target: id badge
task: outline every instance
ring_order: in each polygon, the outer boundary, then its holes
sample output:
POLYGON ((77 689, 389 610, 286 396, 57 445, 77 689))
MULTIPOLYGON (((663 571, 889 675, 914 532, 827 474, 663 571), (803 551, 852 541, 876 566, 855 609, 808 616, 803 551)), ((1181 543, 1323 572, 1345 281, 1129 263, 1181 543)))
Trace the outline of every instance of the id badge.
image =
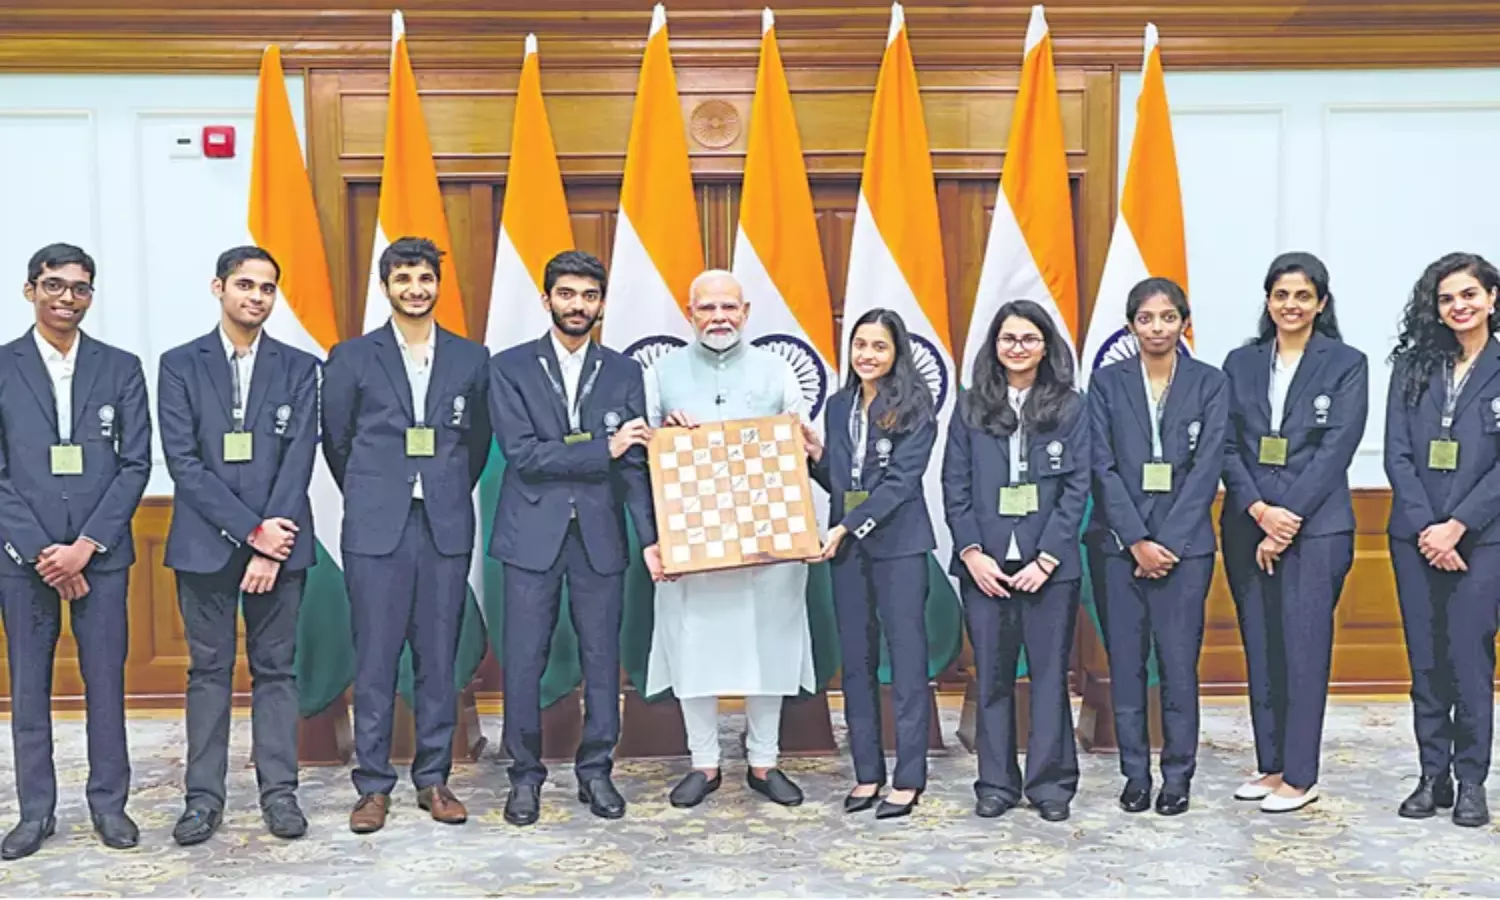
POLYGON ((435 453, 435 430, 430 427, 411 427, 406 430, 406 456, 411 457, 433 457, 435 453))
POLYGON ((1457 441, 1436 439, 1431 441, 1429 445, 1428 469, 1438 471, 1453 471, 1457 469, 1458 461, 1459 445, 1457 441))
POLYGON ((83 447, 75 444, 62 444, 50 446, 50 471, 53 476, 77 476, 83 474, 83 447))
POLYGON ((253 455, 253 433, 233 431, 223 434, 223 455, 225 463, 246 463, 252 461, 253 455))
POLYGON ((1143 491, 1151 493, 1170 493, 1172 489, 1172 464, 1163 462, 1148 462, 1143 465, 1143 491))
POLYGON ((578 432, 569 434, 564 437, 564 442, 567 446, 593 440, 592 432, 578 432))
POLYGON ((869 491, 859 490, 849 490, 844 492, 844 512, 846 516, 857 507, 867 500, 869 496, 869 491))
POLYGON ((1039 510, 1039 502, 1037 485, 1032 483, 1001 487, 999 515, 1011 517, 1021 517, 1039 510))
POLYGON ((1288 441, 1285 437, 1265 436, 1260 439, 1258 459, 1260 464, 1270 466, 1285 466, 1288 458, 1288 441))

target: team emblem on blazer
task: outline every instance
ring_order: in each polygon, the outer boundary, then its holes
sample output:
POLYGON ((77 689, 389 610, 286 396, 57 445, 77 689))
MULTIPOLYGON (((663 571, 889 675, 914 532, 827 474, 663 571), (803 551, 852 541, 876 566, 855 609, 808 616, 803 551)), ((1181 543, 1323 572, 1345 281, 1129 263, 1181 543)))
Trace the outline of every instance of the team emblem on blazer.
POLYGON ((1189 451, 1192 452, 1196 450, 1196 446, 1201 433, 1201 421, 1194 420, 1188 424, 1187 430, 1189 439, 1189 451))
POLYGON ((452 405, 453 409, 452 425, 456 426, 461 424, 463 414, 466 407, 466 398, 460 395, 454 397, 452 405))
POLYGON ((1045 450, 1048 455, 1051 466, 1054 470, 1059 469, 1061 465, 1061 458, 1064 451, 1064 446, 1062 442, 1058 441, 1052 441, 1046 446, 1045 450))
POLYGON ((603 420, 605 426, 608 433, 612 435, 616 432, 620 424, 620 416, 615 410, 610 410, 605 413, 603 420))
POLYGON ((275 434, 279 436, 284 435, 288 427, 292 411, 291 406, 283 404, 277 408, 275 415, 276 419, 275 434))
POLYGON ((882 468, 887 466, 889 462, 892 449, 892 442, 886 438, 880 438, 874 446, 879 457, 878 462, 882 468))
POLYGON ((1327 424, 1328 412, 1331 407, 1331 400, 1329 396, 1325 394, 1321 394, 1314 398, 1313 404, 1315 412, 1315 419, 1317 424, 1322 425, 1327 424))
POLYGON ((112 405, 106 404, 101 407, 98 413, 101 431, 101 436, 107 438, 112 436, 112 427, 115 417, 115 410, 112 405))

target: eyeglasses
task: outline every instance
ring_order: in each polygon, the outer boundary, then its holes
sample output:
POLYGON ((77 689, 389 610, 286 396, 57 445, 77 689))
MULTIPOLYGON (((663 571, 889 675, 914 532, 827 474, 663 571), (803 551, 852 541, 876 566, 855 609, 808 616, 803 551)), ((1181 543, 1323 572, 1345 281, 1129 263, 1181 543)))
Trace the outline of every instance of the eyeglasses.
POLYGON ((1027 351, 1034 351, 1041 348, 1045 342, 1043 336, 1036 334, 1030 334, 1019 336, 1011 334, 1000 334, 997 343, 1001 350, 1011 350, 1018 346, 1027 351))
POLYGON ((70 292, 75 300, 86 301, 94 295, 94 287, 88 282, 82 281, 70 282, 58 277, 48 277, 33 282, 46 297, 54 299, 60 297, 65 293, 70 292))

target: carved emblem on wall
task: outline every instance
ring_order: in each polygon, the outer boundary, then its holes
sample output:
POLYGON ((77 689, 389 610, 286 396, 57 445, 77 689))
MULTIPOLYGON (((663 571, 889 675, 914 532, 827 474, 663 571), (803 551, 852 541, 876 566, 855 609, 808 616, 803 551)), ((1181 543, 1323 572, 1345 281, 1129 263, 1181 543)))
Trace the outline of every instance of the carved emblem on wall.
POLYGON ((729 102, 713 98, 700 104, 692 112, 689 125, 690 133, 699 144, 708 149, 722 149, 729 146, 740 136, 742 128, 739 111, 729 102))

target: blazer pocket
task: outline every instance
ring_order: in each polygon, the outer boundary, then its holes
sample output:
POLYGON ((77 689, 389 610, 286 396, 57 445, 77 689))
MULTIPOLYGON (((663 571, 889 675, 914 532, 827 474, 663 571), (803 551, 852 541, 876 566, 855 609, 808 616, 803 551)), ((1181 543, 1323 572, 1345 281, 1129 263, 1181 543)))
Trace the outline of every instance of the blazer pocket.
POLYGON ((119 420, 119 407, 112 402, 88 403, 84 408, 82 416, 75 416, 75 424, 73 428, 73 440, 78 442, 95 441, 114 443, 118 442, 121 431, 121 424, 119 420))
POLYGON ((442 400, 437 408, 428 414, 434 417, 441 416, 440 421, 448 428, 460 431, 467 431, 472 423, 472 399, 467 393, 457 393, 442 400))
POLYGON ((1487 435, 1500 436, 1500 394, 1490 398, 1481 398, 1481 413, 1484 431, 1487 435))
POLYGON ((1331 395, 1324 393, 1319 393, 1307 401, 1309 413, 1307 423, 1307 427, 1315 433, 1320 434, 1327 429, 1343 424, 1345 417, 1344 411, 1336 405, 1331 395))
POLYGON ((268 399, 260 413, 262 423, 261 428, 272 436, 287 440, 291 439, 292 423, 296 416, 297 410, 287 399, 268 399))
POLYGON ((1052 438, 1045 443, 1033 445, 1030 458, 1030 471, 1038 478, 1058 477, 1073 472, 1081 462, 1067 441, 1052 438))

